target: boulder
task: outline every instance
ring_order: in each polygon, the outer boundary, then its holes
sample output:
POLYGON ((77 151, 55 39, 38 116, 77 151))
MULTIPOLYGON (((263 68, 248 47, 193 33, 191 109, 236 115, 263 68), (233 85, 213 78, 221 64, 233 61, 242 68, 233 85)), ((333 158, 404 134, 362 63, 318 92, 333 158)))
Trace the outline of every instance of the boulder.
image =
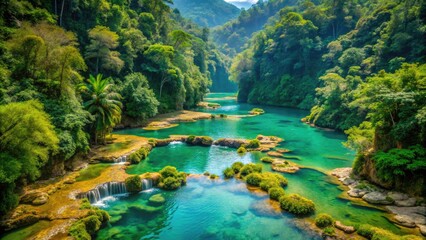
POLYGON ((398 215, 394 217, 396 218, 394 219, 398 222, 397 223, 401 225, 409 228, 413 228, 417 226, 416 225, 414 221, 410 216, 406 215, 398 215))
POLYGON ((362 198, 362 199, 370 203, 375 204, 379 204, 388 205, 393 203, 393 199, 390 198, 385 194, 384 193, 375 191, 376 192, 372 192, 365 194, 362 198))
POLYGON ((405 200, 395 201, 395 205, 401 207, 411 207, 415 206, 417 201, 416 198, 412 197, 414 198, 409 198, 405 200))
POLYGON ((347 192, 349 196, 356 198, 362 198, 366 193, 367 195, 367 192, 361 189, 354 188, 352 189, 347 192))
POLYGON ((336 220, 335 225, 336 228, 341 230, 346 233, 350 234, 355 232, 356 231, 354 227, 352 226, 347 226, 340 222, 341 221, 337 221, 336 220))
POLYGON ((242 145, 248 143, 248 141, 243 139, 236 139, 226 138, 222 138, 217 140, 212 144, 222 146, 226 146, 232 148, 238 148, 242 145))
POLYGON ((342 182, 343 184, 347 186, 352 184, 356 182, 357 181, 349 177, 345 178, 342 182))
POLYGON ((331 173, 332 176, 335 176, 340 179, 341 178, 346 178, 350 177, 350 176, 352 172, 352 168, 336 168, 338 169, 334 169, 331 173))
POLYGON ((410 197, 407 194, 398 192, 389 192, 387 195, 395 201, 399 201, 406 200, 410 197))
POLYGON ((426 236, 426 225, 418 225, 419 228, 422 235, 426 236))

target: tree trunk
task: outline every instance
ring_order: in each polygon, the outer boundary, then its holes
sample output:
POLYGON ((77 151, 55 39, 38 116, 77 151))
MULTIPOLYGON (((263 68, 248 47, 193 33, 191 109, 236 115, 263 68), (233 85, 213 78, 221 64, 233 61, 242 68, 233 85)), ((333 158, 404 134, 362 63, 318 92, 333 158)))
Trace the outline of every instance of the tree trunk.
POLYGON ((59 25, 62 26, 62 17, 64 8, 65 0, 62 0, 62 4, 61 9, 60 18, 59 25))

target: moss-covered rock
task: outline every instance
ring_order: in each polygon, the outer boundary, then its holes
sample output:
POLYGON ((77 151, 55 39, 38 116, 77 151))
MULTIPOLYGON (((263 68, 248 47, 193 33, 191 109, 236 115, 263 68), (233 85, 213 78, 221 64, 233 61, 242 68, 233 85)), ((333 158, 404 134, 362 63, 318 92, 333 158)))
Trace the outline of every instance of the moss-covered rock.
POLYGON ((152 196, 148 199, 148 201, 149 205, 156 206, 160 206, 164 204, 165 200, 165 199, 162 194, 156 194, 152 196))
POLYGON ((270 157, 263 157, 260 159, 262 162, 269 163, 273 163, 271 162, 275 161, 275 159, 270 157))
POLYGON ((126 177, 125 183, 127 191, 133 193, 142 191, 142 184, 140 176, 136 175, 135 176, 131 176, 127 178, 126 177))
POLYGON ((279 200, 281 208, 284 210, 297 215, 307 215, 313 213, 315 210, 315 204, 310 200, 300 196, 301 195, 295 194, 289 194, 291 195, 286 195, 280 198, 279 200))
POLYGON ((254 115, 260 115, 265 113, 265 111, 263 109, 259 108, 253 108, 250 112, 249 110, 249 114, 254 115))
POLYGON ((94 235, 102 226, 102 225, 110 220, 110 216, 107 212, 96 207, 91 206, 87 199, 83 199, 81 203, 80 209, 88 209, 87 215, 83 218, 77 221, 72 224, 69 230, 69 235, 73 237, 74 239, 79 240, 90 240, 92 235, 94 235))
POLYGON ((253 139, 249 141, 245 146, 245 148, 259 148, 260 146, 260 141, 257 139, 253 139))
POLYGON ((187 137, 185 142, 188 144, 192 145, 205 146, 211 146, 213 143, 213 139, 211 137, 205 136, 197 136, 191 135, 187 137))

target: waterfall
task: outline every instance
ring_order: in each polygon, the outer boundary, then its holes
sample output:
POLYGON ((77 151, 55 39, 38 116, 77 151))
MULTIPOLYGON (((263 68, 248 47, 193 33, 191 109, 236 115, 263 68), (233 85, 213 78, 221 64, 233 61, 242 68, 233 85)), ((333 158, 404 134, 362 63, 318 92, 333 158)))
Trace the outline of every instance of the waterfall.
POLYGON ((114 163, 122 164, 127 162, 127 158, 128 156, 126 155, 124 155, 119 157, 115 159, 114 158, 114 163))
POLYGON ((145 190, 151 189, 153 187, 153 183, 152 179, 144 179, 140 180, 142 181, 142 191, 145 190))
POLYGON ((104 198, 116 195, 128 193, 124 182, 109 182, 97 186, 93 189, 84 194, 80 195, 80 198, 87 198, 89 199, 90 203, 95 203, 100 201, 104 198))

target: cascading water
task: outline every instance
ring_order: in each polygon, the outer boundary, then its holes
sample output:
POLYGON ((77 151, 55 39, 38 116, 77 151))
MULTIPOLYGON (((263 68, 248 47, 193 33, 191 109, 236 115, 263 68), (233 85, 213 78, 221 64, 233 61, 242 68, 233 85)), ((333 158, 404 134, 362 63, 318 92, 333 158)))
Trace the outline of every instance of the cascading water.
POLYGON ((126 194, 127 190, 124 182, 109 182, 97 186, 93 189, 84 194, 81 195, 80 198, 88 198, 91 204, 92 203, 96 203, 102 200, 102 199, 116 195, 122 194, 126 194))
POLYGON ((119 157, 115 159, 114 158, 114 163, 122 164, 127 162, 127 160, 128 156, 126 155, 124 155, 119 157))
POLYGON ((144 179, 140 180, 142 181, 142 190, 147 190, 152 188, 153 187, 153 183, 152 179, 144 179))

